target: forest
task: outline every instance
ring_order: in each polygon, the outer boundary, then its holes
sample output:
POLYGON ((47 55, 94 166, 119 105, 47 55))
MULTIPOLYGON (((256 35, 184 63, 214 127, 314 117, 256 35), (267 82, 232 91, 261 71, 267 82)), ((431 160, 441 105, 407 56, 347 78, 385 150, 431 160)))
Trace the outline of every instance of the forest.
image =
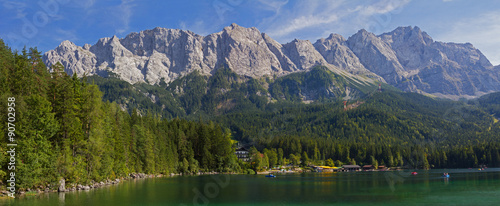
POLYGON ((152 112, 142 113, 135 109, 130 113, 123 111, 116 103, 102 100, 103 95, 97 85, 88 83, 83 79, 68 76, 60 64, 52 66, 50 73, 41 60, 40 52, 36 48, 24 49, 19 52, 13 52, 0 40, 0 98, 3 102, 0 106, 0 114, 4 122, 0 126, 0 130, 6 131, 8 98, 15 97, 15 142, 8 142, 7 132, 3 132, 0 142, 0 178, 4 187, 9 173, 15 171, 16 175, 16 187, 20 190, 31 188, 43 188, 49 185, 57 185, 60 178, 64 178, 68 185, 84 184, 128 176, 131 173, 162 174, 178 173, 189 174, 206 171, 235 172, 241 170, 233 151, 230 131, 212 122, 189 121, 177 118, 171 119, 161 118, 152 112), (8 156, 6 143, 17 143, 16 168, 12 171, 7 169, 8 156))
POLYGON ((348 85, 346 80, 320 67, 307 72, 282 77, 254 79, 237 75, 227 68, 221 67, 210 77, 194 72, 167 84, 152 85, 141 83, 132 85, 110 75, 106 78, 94 76, 80 78, 66 74, 61 64, 53 65, 49 71, 42 61, 40 52, 35 48, 12 51, 0 39, 0 115, 4 122, 0 126, 3 132, 0 141, 0 184, 5 185, 8 174, 7 138, 8 98, 15 97, 15 137, 17 145, 16 184, 21 190, 56 185, 59 179, 64 178, 68 184, 86 184, 95 181, 125 177, 132 173, 163 174, 194 174, 201 172, 253 173, 267 168, 288 164, 305 167, 311 164, 337 166, 345 164, 374 165, 408 168, 443 168, 500 167, 500 93, 493 93, 474 100, 455 101, 438 99, 414 93, 404 93, 382 83, 382 92, 375 87, 353 87, 353 93, 357 99, 347 101, 349 108, 344 110, 340 90, 330 92, 326 89, 338 84, 348 85), (249 149, 252 159, 249 163, 239 161, 234 154, 236 143, 249 149), (316 95, 316 102, 304 103, 300 96, 306 93, 316 95))
MULTIPOLYGON (((400 166, 414 168, 459 168, 478 167, 484 165, 499 166, 499 122, 500 107, 499 93, 492 93, 477 99, 457 101, 433 98, 414 93, 405 93, 383 83, 381 92, 376 88, 359 88, 353 92, 360 98, 348 101, 348 105, 357 105, 354 109, 343 110, 342 101, 337 92, 332 95, 325 92, 327 87, 338 84, 346 85, 346 81, 320 67, 304 73, 295 73, 284 77, 255 79, 239 76, 225 67, 221 67, 211 77, 203 76, 195 72, 167 84, 153 85, 140 84, 131 85, 115 78, 89 77, 105 92, 113 95, 132 93, 136 97, 127 99, 122 95, 118 98, 109 98, 108 101, 116 101, 125 107, 133 100, 141 99, 148 104, 142 106, 132 103, 139 108, 155 108, 168 118, 179 117, 187 119, 213 121, 231 130, 233 138, 248 148, 254 146, 263 153, 267 150, 262 167, 273 166, 275 161, 269 161, 269 157, 279 155, 278 151, 282 151, 282 161, 278 163, 291 162, 294 158, 301 162, 301 157, 315 164, 324 164, 330 159, 338 165, 351 163, 364 164, 382 164, 388 166, 400 166), (301 93, 316 93, 317 99, 313 103, 305 104, 300 99, 301 93), (153 102, 140 93, 155 94, 157 101, 153 102), (121 82, 124 86, 117 87, 116 82, 121 82)), ((261 155, 254 155, 256 160, 261 155)))

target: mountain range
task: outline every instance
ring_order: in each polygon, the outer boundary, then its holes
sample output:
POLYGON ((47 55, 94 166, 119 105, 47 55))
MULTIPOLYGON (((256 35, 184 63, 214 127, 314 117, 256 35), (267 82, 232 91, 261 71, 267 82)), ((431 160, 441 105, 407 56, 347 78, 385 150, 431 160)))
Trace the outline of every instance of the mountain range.
POLYGON ((435 41, 418 27, 400 27, 390 32, 376 35, 363 29, 346 39, 339 34, 332 34, 326 38, 322 38, 313 43, 307 40, 294 40, 283 45, 255 28, 246 28, 233 24, 219 32, 203 36, 186 30, 158 28, 132 33, 121 39, 115 36, 101 39, 94 45, 85 44, 82 48, 69 41, 64 41, 56 48, 47 52, 42 56, 45 63, 49 67, 59 62, 65 67, 65 71, 70 75, 75 74, 80 77, 84 76, 97 75, 105 77, 111 74, 132 84, 145 83, 153 85, 168 84, 195 71, 202 75, 211 76, 220 68, 226 67, 239 76, 249 79, 269 78, 274 80, 300 72, 309 72, 318 66, 325 68, 336 78, 342 79, 343 85, 329 85, 329 91, 336 90, 336 97, 349 97, 350 91, 359 90, 363 87, 376 87, 380 84, 388 84, 401 90, 455 99, 462 97, 474 97, 500 90, 500 66, 493 66, 485 56, 471 44, 446 43, 435 41))

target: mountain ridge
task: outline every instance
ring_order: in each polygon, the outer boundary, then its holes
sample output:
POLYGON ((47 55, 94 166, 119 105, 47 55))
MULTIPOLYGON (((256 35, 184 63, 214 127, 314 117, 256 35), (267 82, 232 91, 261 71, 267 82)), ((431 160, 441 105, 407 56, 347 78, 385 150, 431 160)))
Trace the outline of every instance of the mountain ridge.
POLYGON ((159 28, 131 33, 121 39, 115 36, 99 39, 95 45, 85 44, 82 48, 68 41, 64 41, 56 49, 44 53, 43 60, 49 66, 61 61, 69 74, 75 73, 79 76, 96 74, 102 76, 111 73, 130 83, 145 82, 150 84, 169 83, 196 70, 205 75, 212 75, 218 67, 227 66, 239 75, 257 78, 266 76, 273 78, 301 71, 307 71, 316 66, 325 66, 331 71, 354 81, 372 85, 378 82, 386 82, 404 91, 415 92, 448 98, 473 97, 500 90, 500 66, 493 66, 483 54, 469 43, 461 44, 434 41, 428 34, 417 27, 399 27, 392 31, 377 36, 363 29, 346 39, 339 34, 332 34, 328 37, 319 39, 314 44, 307 40, 294 40, 282 45, 256 28, 245 28, 233 23, 219 32, 203 36, 184 30, 159 28))

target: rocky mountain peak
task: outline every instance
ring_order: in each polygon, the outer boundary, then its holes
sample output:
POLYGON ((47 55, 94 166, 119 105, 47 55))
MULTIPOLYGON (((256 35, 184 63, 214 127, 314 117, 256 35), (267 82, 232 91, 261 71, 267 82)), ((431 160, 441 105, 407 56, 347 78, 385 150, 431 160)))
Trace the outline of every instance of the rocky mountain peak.
POLYGON ((321 54, 328 63, 340 68, 341 69, 353 74, 366 76, 380 81, 385 82, 385 80, 372 72, 366 69, 364 65, 360 61, 358 57, 347 47, 345 38, 338 34, 332 34, 326 39, 322 38, 316 41, 314 44, 315 49, 321 54))
POLYGON ((77 47, 74 43, 68 40, 64 40, 66 41, 61 42, 61 44, 57 47, 55 49, 58 53, 62 53, 70 51, 74 51, 77 47))
POLYGON ((334 45, 345 44, 346 39, 342 36, 340 34, 336 34, 332 33, 325 39, 326 38, 321 38, 316 41, 315 44, 321 44, 326 46, 327 47, 333 46, 334 45))
POLYGON ((387 83, 392 84, 397 84, 402 81, 402 74, 404 70, 402 66, 399 62, 396 54, 389 44, 388 44, 374 34, 362 29, 352 36, 348 38, 346 44, 359 59, 362 64, 369 70, 374 73, 382 77, 387 83))
POLYGON ((66 40, 62 42, 61 43, 58 47, 71 47, 76 46, 74 43, 68 40, 66 40))
POLYGON ((364 29, 360 29, 359 31, 358 29, 358 32, 350 37, 348 38, 354 38, 363 39, 372 38, 376 37, 373 33, 369 32, 368 31, 364 29))
POLYGON ((314 47, 309 40, 303 40, 295 39, 288 43, 283 45, 284 51, 297 66, 301 69, 307 69, 317 65, 326 65, 327 63, 322 56, 314 47))
POLYGON ((498 67, 493 67, 486 57, 470 43, 463 44, 436 42, 425 32, 418 27, 399 27, 392 31, 378 36, 363 29, 346 39, 339 34, 331 34, 326 38, 319 39, 313 44, 308 40, 295 39, 289 43, 281 44, 254 27, 247 28, 232 24, 219 32, 203 36, 184 30, 157 27, 153 29, 130 33, 126 37, 121 39, 116 36, 99 39, 94 45, 85 44, 82 48, 69 41, 64 41, 55 49, 45 53, 43 58, 48 67, 60 61, 65 67, 67 73, 80 75, 105 75, 110 72, 131 83, 144 82, 157 85, 162 78, 168 83, 196 70, 205 75, 210 75, 223 65, 227 65, 233 72, 246 77, 280 76, 300 71, 305 71, 317 65, 325 66, 334 73, 364 82, 373 82, 373 79, 388 83, 405 91, 427 93, 445 97, 456 96, 475 96, 494 91, 500 91, 500 72, 498 67))
POLYGON ((429 45, 433 43, 434 42, 433 40, 427 33, 422 31, 419 27, 415 26, 416 27, 407 26, 409 27, 399 27, 394 30, 391 32, 385 33, 380 35, 380 36, 384 41, 392 44, 394 42, 400 43, 403 42, 410 42, 415 45, 418 44, 425 45, 429 45))

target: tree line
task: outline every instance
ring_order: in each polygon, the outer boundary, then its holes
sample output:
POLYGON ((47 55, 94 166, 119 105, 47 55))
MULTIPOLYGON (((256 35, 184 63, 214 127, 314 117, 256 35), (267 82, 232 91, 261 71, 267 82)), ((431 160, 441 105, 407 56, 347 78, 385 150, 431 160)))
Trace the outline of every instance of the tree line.
MULTIPOLYGON (((71 76, 64 72, 64 67, 60 64, 53 65, 49 72, 42 61, 40 52, 35 48, 12 52, 0 39, 0 99, 4 102, 0 103, 0 115, 3 120, 7 119, 7 98, 15 96, 16 110, 16 134, 17 151, 16 184, 19 190, 30 188, 43 188, 49 185, 57 185, 59 178, 64 178, 68 184, 86 184, 96 181, 124 177, 131 173, 163 174, 178 173, 188 174, 207 171, 230 172, 239 171, 240 167, 232 147, 231 132, 212 122, 192 121, 176 118, 167 120, 151 112, 142 112, 136 109, 129 113, 125 111, 116 103, 102 100, 103 94, 96 85, 79 78, 75 75, 71 76)), ((7 175, 7 135, 4 131, 0 140, 0 179, 4 185, 7 175)), ((6 124, 1 123, 0 130, 5 131, 6 124)))

